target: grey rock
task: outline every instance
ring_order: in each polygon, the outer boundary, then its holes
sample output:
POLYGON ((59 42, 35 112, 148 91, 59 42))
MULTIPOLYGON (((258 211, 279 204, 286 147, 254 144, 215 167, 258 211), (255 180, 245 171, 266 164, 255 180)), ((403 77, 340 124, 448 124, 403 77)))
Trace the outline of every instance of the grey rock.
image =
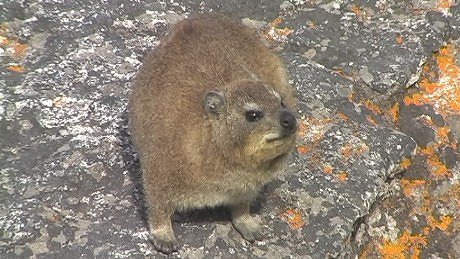
POLYGON ((32 129, 33 125, 29 120, 23 120, 19 121, 19 124, 21 128, 21 131, 27 131, 31 129, 32 129))
POLYGON ((451 7, 450 10, 451 15, 449 17, 449 24, 451 27, 451 38, 454 40, 458 40, 460 37, 460 4, 459 6, 458 4, 451 7))
MULTIPOLYGON (((449 38, 450 30, 449 21, 441 15, 434 12, 428 13, 424 16, 384 18, 376 13, 363 24, 358 18, 351 16, 345 5, 338 5, 333 8, 317 9, 300 13, 288 18, 288 23, 292 25, 295 30, 295 34, 292 38, 292 44, 288 46, 292 51, 304 53, 313 46, 324 46, 324 42, 328 41, 327 48, 316 54, 312 60, 330 69, 341 69, 347 71, 358 71, 365 66, 374 79, 372 84, 365 83, 375 92, 369 92, 368 98, 377 101, 387 100, 392 94, 413 84, 419 77, 421 64, 437 49, 449 38), (306 21, 316 24, 315 28, 306 27, 306 21), (372 33, 379 30, 378 34, 372 33), (399 34, 400 40, 396 40, 399 34)), ((367 75, 365 79, 371 79, 367 75)))
POLYGON ((25 192, 24 191, 23 197, 27 199, 37 195, 38 193, 39 195, 39 191, 35 188, 31 186, 27 187, 27 188, 25 192))
POLYGON ((254 29, 259 30, 263 28, 267 25, 267 23, 263 21, 254 20, 249 18, 244 18, 241 20, 243 24, 249 27, 254 29))
POLYGON ((362 80, 368 85, 369 85, 373 82, 374 78, 372 74, 369 71, 367 67, 364 67, 359 70, 359 74, 362 80))
POLYGON ((452 115, 447 118, 447 121, 449 125, 449 129, 450 128, 452 133, 457 140, 460 140, 460 116, 456 115, 452 115))
POLYGON ((66 243, 67 239, 63 233, 61 232, 60 231, 59 235, 53 238, 52 237, 52 241, 56 242, 60 244, 62 244, 66 243))
POLYGON ((455 58, 455 62, 457 66, 460 66, 460 52, 458 52, 457 54, 456 52, 455 58))
POLYGON ((460 234, 457 234, 457 236, 451 240, 454 251, 458 254, 460 254, 460 234))
POLYGON ((306 58, 310 59, 314 58, 316 54, 316 50, 314 49, 309 49, 309 50, 305 52, 302 56, 306 58))
POLYGON ((281 2, 280 9, 284 11, 289 11, 294 9, 295 7, 293 3, 292 5, 292 3, 288 1, 284 1, 282 4, 281 2))
POLYGON ((434 122, 438 124, 438 126, 444 126, 444 122, 442 118, 439 114, 436 114, 432 107, 426 105, 422 106, 418 106, 410 105, 409 107, 404 105, 400 107, 399 116, 399 120, 403 122, 400 126, 401 131, 413 137, 417 144, 422 147, 426 147, 429 143, 435 141, 435 134, 434 130, 430 127, 424 124, 421 120, 424 116, 428 116, 433 119, 434 122))

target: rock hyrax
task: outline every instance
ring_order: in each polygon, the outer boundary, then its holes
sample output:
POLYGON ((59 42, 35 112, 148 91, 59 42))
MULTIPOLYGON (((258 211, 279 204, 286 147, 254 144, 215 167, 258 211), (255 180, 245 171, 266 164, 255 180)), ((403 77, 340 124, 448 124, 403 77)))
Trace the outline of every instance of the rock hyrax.
POLYGON ((262 238, 259 226, 249 213, 250 203, 264 184, 274 178, 276 172, 280 170, 295 142, 296 121, 294 113, 295 103, 291 87, 288 83, 286 72, 279 58, 275 55, 261 42, 256 33, 241 24, 219 16, 197 16, 180 21, 175 26, 155 50, 146 57, 136 79, 130 101, 130 120, 134 145, 140 156, 146 202, 148 210, 151 239, 156 249, 165 253, 176 251, 179 247, 172 228, 171 218, 174 212, 197 208, 225 205, 230 208, 233 226, 246 239, 253 242, 262 238))

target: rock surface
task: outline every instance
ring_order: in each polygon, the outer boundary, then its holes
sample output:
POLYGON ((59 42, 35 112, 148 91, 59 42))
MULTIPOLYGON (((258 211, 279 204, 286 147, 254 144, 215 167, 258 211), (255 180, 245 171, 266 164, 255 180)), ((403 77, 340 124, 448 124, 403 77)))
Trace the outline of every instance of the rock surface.
POLYGON ((258 30, 264 39, 285 61, 298 96, 300 121, 298 146, 285 173, 266 186, 254 206, 254 212, 267 228, 268 238, 250 245, 232 228, 225 208, 195 211, 174 215, 174 229, 183 248, 171 257, 197 258, 212 257, 310 258, 369 256, 439 256, 443 258, 460 256, 459 141, 460 98, 458 50, 460 7, 449 1, 264 1, 175 1, 155 2, 121 1, 48 2, 39 0, 24 2, 5 0, 0 6, 0 64, 0 254, 7 258, 35 256, 40 257, 121 257, 165 256, 156 252, 148 240, 138 161, 129 138, 126 110, 132 80, 146 52, 155 47, 174 22, 196 12, 222 12, 258 30))

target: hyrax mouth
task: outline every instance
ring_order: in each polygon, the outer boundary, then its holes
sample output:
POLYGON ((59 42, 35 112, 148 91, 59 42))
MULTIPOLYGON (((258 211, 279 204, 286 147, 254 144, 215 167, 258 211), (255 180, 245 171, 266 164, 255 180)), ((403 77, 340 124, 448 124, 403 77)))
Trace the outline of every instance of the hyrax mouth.
POLYGON ((283 108, 280 112, 279 117, 279 124, 276 128, 278 129, 274 132, 271 132, 265 135, 263 138, 264 141, 269 142, 286 139, 293 135, 296 132, 297 128, 297 124, 296 119, 293 113, 287 109, 283 108))
POLYGON ((272 144, 281 144, 285 142, 290 142, 288 141, 292 138, 293 134, 277 133, 268 133, 262 138, 262 142, 272 144))
POLYGON ((263 137, 263 141, 266 142, 273 142, 277 140, 281 140, 287 136, 279 133, 270 133, 268 134, 263 137))

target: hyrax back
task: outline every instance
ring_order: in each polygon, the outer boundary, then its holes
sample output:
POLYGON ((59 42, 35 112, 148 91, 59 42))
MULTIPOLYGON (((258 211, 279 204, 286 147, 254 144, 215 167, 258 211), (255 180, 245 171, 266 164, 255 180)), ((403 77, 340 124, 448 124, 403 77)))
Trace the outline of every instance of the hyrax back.
POLYGON ((261 238, 260 228, 249 214, 249 205, 259 189, 279 171, 287 155, 294 146, 296 123, 293 110, 295 105, 291 88, 288 83, 286 73, 280 60, 264 46, 255 33, 242 25, 223 17, 211 16, 198 16, 178 22, 157 48, 145 58, 144 64, 137 76, 130 101, 130 119, 134 143, 140 157, 152 241, 157 250, 169 253, 179 248, 171 226, 171 217, 174 211, 208 206, 227 205, 231 208, 233 225, 249 242, 261 238))

